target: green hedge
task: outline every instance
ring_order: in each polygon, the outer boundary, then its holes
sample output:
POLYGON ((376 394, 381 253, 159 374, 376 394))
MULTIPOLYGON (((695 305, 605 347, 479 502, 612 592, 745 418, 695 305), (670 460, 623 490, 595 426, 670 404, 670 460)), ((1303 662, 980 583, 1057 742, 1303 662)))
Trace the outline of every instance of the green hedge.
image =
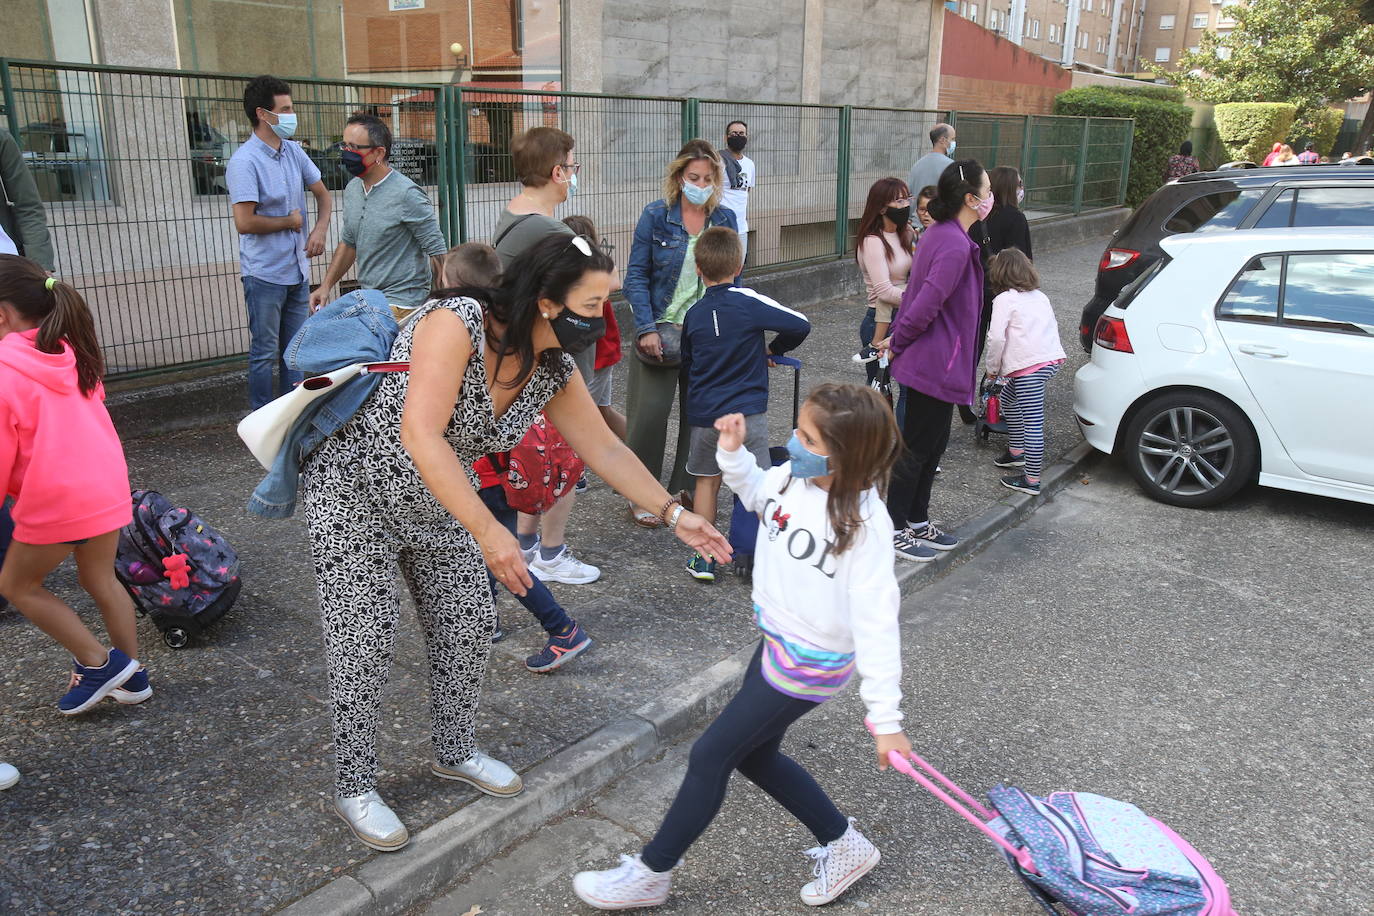
MULTIPOLYGON (((1313 142, 1315 151, 1320 155, 1333 156, 1335 142, 1340 133, 1345 117, 1345 112, 1339 109, 1325 108, 1315 113, 1311 119, 1305 119, 1301 125, 1305 139, 1313 142)), ((1302 147, 1294 147, 1300 151, 1302 147)))
POLYGON ((1182 104, 1186 102, 1186 95, 1182 90, 1175 87, 1148 83, 1143 83, 1137 86, 1104 86, 1100 87, 1117 94, 1155 99, 1182 104))
POLYGON ((1094 86, 1068 90, 1055 97, 1054 114, 1087 117, 1117 117, 1134 119, 1134 136, 1125 204, 1132 207, 1137 206, 1162 185, 1169 158, 1188 136, 1193 113, 1187 105, 1155 97, 1147 90, 1166 89, 1170 87, 1135 87, 1122 91, 1106 87, 1094 86))
POLYGON ((1224 103, 1216 106, 1214 116, 1217 129, 1223 143, 1232 159, 1261 163, 1276 142, 1287 140, 1296 115, 1296 106, 1286 103, 1244 102, 1240 103, 1224 103))

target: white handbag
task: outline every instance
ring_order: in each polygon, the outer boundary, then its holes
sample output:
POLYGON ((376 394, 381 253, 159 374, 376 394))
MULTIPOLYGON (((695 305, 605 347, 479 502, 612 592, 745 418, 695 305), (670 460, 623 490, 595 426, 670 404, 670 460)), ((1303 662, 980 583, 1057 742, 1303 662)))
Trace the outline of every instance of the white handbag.
POLYGON ((292 390, 252 412, 238 424, 237 432, 253 455, 265 469, 270 470, 288 434, 306 407, 312 402, 335 393, 345 382, 360 375, 377 372, 396 372, 409 370, 409 362, 367 362, 351 364, 324 374, 306 378, 292 390))

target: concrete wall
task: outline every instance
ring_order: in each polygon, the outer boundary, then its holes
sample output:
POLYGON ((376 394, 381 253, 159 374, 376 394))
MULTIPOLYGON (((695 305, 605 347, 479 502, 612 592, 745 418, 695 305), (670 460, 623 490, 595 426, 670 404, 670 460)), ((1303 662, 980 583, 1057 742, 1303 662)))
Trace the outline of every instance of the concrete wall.
POLYGON ((942 45, 939 108, 1017 114, 1052 114, 1054 96, 1072 86, 1071 74, 1059 65, 1027 51, 954 13, 946 11, 942 45))

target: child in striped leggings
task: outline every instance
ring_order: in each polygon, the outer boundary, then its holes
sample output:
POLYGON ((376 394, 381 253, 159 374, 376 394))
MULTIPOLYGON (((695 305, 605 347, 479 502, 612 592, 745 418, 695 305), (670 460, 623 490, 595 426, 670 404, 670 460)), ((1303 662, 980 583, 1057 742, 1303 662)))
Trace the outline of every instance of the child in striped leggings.
POLYGON ((1008 379, 1000 400, 1009 430, 1009 448, 993 463, 1002 468, 1019 468, 1021 472, 1000 478, 1003 487, 1038 495, 1044 458, 1044 419, 1047 382, 1057 374, 1066 359, 1052 305, 1040 289, 1040 277, 1028 257, 1017 248, 1007 248, 995 256, 989 264, 988 281, 995 295, 985 350, 986 373, 990 377, 1008 379))

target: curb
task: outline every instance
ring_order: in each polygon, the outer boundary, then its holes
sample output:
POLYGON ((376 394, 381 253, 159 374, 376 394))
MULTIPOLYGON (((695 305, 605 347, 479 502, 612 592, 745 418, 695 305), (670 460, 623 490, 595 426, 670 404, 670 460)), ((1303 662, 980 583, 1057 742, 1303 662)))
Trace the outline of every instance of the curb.
MULTIPOLYGON (((403 852, 378 855, 278 911, 279 916, 356 916, 399 913, 451 884, 488 859, 568 811, 677 738, 696 729, 719 710, 738 683, 756 647, 751 643, 687 680, 666 687, 660 695, 631 714, 601 728, 525 773, 525 792, 513 799, 480 798, 420 832, 403 852)), ((960 546, 931 562, 911 567, 897 577, 904 598, 965 562, 1077 478, 1096 452, 1084 441, 1045 470, 1040 496, 1014 493, 959 529, 960 546)))

